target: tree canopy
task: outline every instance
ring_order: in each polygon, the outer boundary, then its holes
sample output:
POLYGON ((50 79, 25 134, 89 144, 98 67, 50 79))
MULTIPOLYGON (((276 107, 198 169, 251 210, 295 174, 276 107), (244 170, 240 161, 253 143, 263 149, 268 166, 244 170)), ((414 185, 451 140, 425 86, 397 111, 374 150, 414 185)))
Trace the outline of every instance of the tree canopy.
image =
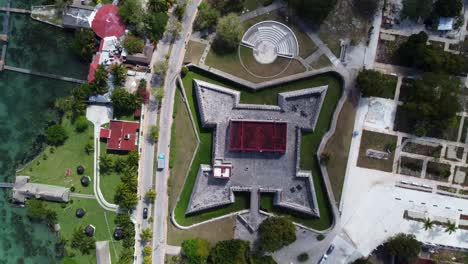
POLYGON ((81 28, 76 30, 74 34, 74 37, 71 43, 71 47, 74 53, 78 55, 80 59, 86 62, 91 62, 93 56, 96 50, 96 41, 94 32, 90 29, 81 28))
POLYGON ((239 16, 233 13, 231 13, 219 19, 217 27, 217 37, 215 45, 216 50, 221 51, 231 51, 235 50, 238 46, 240 42, 242 37, 243 29, 239 16))
POLYGON ((147 17, 147 25, 150 37, 153 41, 158 41, 163 35, 169 18, 167 14, 164 12, 157 12, 155 13, 150 13, 147 17))
POLYGON ((407 125, 410 130, 409 132, 414 133, 419 136, 424 136, 428 135, 435 136, 439 136, 443 134, 447 128, 452 126, 455 123, 456 113, 460 111, 460 106, 458 102, 458 96, 461 90, 461 83, 458 78, 442 74, 428 73, 423 75, 422 80, 416 80, 408 90, 408 98, 402 107, 403 112, 399 114, 404 115, 407 125))
POLYGON ((432 0, 404 0, 402 1, 403 7, 401 13, 402 18, 407 18, 413 20, 418 20, 419 18, 424 19, 428 18, 431 14, 432 10, 432 0))
POLYGON ((265 251, 269 252, 273 252, 277 250, 286 245, 290 244, 296 240, 295 227, 293 223, 288 219, 284 217, 269 217, 260 224, 259 229, 259 239, 261 248, 265 251))
POLYGON ((203 30, 211 27, 215 27, 219 18, 220 14, 220 12, 214 8, 208 3, 207 2, 203 2, 199 5, 198 10, 198 14, 194 24, 195 29, 198 30, 203 30))
MULTIPOLYGON (((117 227, 121 227, 123 230, 123 246, 124 248, 133 247, 135 240, 135 230, 129 214, 118 214, 115 219, 114 222, 117 227)), ((133 251, 131 255, 132 257, 132 261, 133 259, 133 251)))
POLYGON ((238 240, 237 238, 232 240, 228 240, 219 242, 211 249, 210 254, 210 259, 211 263, 236 264, 245 264, 249 263, 250 250, 248 241, 238 240))
POLYGON ((411 35, 406 42, 401 45, 396 52, 397 59, 401 64, 420 69, 424 71, 439 72, 444 72, 452 74, 461 74, 467 71, 467 61, 460 55, 446 52, 442 49, 432 45, 427 45, 428 37, 425 32, 420 32, 420 33, 411 35))
POLYGON ((80 133, 85 131, 88 128, 89 124, 88 120, 87 120, 86 116, 82 115, 76 119, 74 123, 75 129, 76 131, 80 133))
POLYGON ((117 63, 115 63, 111 65, 111 73, 113 77, 113 84, 116 85, 120 85, 124 84, 125 78, 126 80, 127 70, 123 64, 117 63))
POLYGON ((289 3, 290 5, 297 13, 299 15, 310 22, 316 24, 320 24, 328 15, 332 11, 336 4, 336 0, 290 0, 289 3))
POLYGON ((68 134, 64 127, 58 124, 50 126, 46 129, 45 133, 46 141, 49 145, 56 146, 62 145, 66 140, 68 138, 68 134))
POLYGON ((461 13, 461 9, 462 11, 463 4, 462 0, 437 0, 434 4, 434 10, 437 14, 438 15, 442 17, 452 17, 459 16, 461 13))
POLYGON ((125 88, 119 87, 113 91, 111 96, 110 96, 116 115, 125 115, 132 114, 140 104, 141 103, 141 99, 136 95, 132 93, 129 93, 125 88))
POLYGON ((139 53, 143 52, 144 45, 144 41, 142 38, 132 35, 127 35, 124 40, 123 42, 123 46, 130 54, 139 53))
POLYGON ((409 263, 417 257, 419 253, 421 248, 420 243, 416 239, 414 235, 410 235, 401 233, 392 237, 385 243, 385 247, 389 253, 397 258, 397 263, 409 263))
POLYGON ((187 260, 187 263, 196 264, 203 264, 207 263, 207 259, 209 255, 210 247, 209 249, 209 244, 207 240, 200 238, 193 238, 191 239, 185 240, 182 244, 182 246, 183 258, 187 260))
POLYGON ((362 17, 369 20, 373 18, 374 14, 375 15, 380 2, 379 0, 354 0, 353 2, 356 12, 362 17))
POLYGON ((84 255, 88 254, 92 251, 91 250, 95 249, 95 238, 93 237, 89 237, 86 235, 83 227, 78 227, 74 232, 72 236, 71 242, 71 246, 77 249, 84 255))
POLYGON ((140 2, 140 0, 126 0, 121 4, 120 4, 118 13, 119 15, 122 19, 124 23, 128 25, 133 27, 138 30, 142 28, 143 21, 145 15, 144 11, 140 2))
POLYGON ((358 75, 356 83, 361 92, 363 97, 369 97, 371 96, 388 98, 389 88, 392 92, 396 87, 396 83, 395 78, 384 74, 374 70, 362 70, 358 75))
POLYGON ((41 222, 45 222, 50 226, 52 226, 57 223, 58 219, 57 218, 57 213, 53 210, 47 207, 46 203, 43 201, 38 200, 34 199, 31 199, 26 201, 27 214, 28 218, 32 220, 41 222))
POLYGON ((209 0, 209 4, 218 10, 223 14, 227 14, 233 12, 239 12, 243 9, 244 0, 209 0))
POLYGON ((100 64, 97 68, 95 72, 94 79, 92 83, 92 88, 96 93, 100 94, 104 94, 108 92, 109 90, 108 83, 108 72, 104 65, 100 64))

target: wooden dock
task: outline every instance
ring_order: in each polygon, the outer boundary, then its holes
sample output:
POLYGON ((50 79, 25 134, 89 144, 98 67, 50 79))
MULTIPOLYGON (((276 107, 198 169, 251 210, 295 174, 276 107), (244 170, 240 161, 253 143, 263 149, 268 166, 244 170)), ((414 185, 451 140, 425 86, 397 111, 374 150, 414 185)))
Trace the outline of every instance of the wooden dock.
POLYGON ((7 12, 15 13, 26 14, 30 14, 31 12, 31 10, 15 8, 7 7, 0 7, 0 11, 7 12))
POLYGON ((38 72, 27 69, 20 68, 6 65, 4 65, 4 70, 8 70, 26 74, 34 75, 36 76, 59 80, 81 84, 87 82, 84 80, 82 80, 74 78, 62 76, 54 74, 38 72))

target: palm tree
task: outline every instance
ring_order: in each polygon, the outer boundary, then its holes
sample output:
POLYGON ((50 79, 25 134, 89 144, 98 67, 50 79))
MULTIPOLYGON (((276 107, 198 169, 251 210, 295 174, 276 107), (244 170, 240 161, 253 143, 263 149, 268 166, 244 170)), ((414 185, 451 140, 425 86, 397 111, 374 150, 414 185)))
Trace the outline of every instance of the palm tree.
POLYGON ((432 229, 434 225, 434 222, 429 218, 425 218, 423 222, 424 227, 424 231, 425 229, 426 231, 432 229))
POLYGON ((449 232, 447 233, 451 234, 457 230, 457 226, 456 226, 455 222, 448 221, 446 224, 446 227, 445 232, 449 232))

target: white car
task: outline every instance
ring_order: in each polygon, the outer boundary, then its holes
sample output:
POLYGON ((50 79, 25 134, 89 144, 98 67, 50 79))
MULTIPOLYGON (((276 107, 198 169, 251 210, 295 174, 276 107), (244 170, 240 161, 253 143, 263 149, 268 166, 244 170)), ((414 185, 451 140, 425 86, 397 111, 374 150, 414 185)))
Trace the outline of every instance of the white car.
POLYGON ((319 261, 318 264, 324 264, 326 261, 328 257, 326 254, 324 254, 319 261))

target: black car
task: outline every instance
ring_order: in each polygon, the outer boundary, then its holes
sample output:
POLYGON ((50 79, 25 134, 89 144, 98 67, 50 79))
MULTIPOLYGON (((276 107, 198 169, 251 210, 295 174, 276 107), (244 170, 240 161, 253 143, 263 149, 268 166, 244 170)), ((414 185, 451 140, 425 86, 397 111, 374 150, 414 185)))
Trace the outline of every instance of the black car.
POLYGON ((144 208, 143 211, 143 219, 147 219, 148 215, 148 208, 144 208))
POLYGON ((329 248, 327 250, 326 255, 330 255, 332 253, 334 249, 334 245, 332 243, 329 248))

